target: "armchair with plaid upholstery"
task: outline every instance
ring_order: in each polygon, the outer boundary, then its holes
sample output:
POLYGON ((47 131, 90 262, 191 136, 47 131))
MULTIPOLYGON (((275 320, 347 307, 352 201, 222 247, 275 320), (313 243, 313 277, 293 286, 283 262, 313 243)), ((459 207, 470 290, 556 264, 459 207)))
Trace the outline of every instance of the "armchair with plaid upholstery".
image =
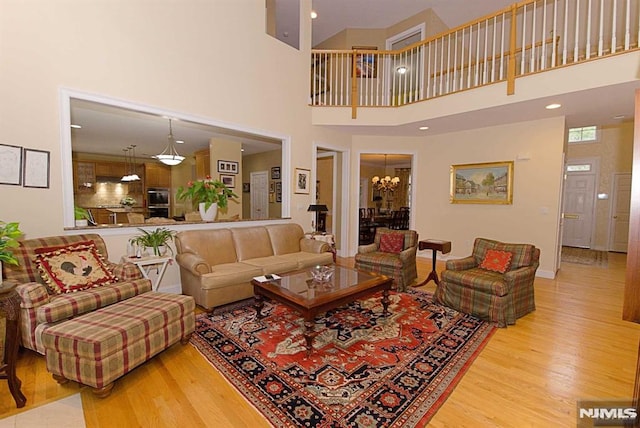
POLYGON ((13 252, 19 262, 18 266, 3 265, 5 278, 18 283, 16 290, 20 298, 20 330, 22 346, 44 354, 44 347, 41 340, 42 331, 49 326, 144 293, 151 291, 151 281, 143 278, 137 266, 131 263, 116 264, 108 261, 107 247, 99 234, 83 234, 81 235, 57 236, 21 240, 19 246, 13 252), (104 262, 112 270, 118 281, 104 286, 63 294, 54 294, 41 277, 35 261, 36 252, 39 248, 63 246, 81 243, 87 241, 93 242, 97 250, 104 258, 104 262))
POLYGON ((377 228, 373 244, 363 245, 358 246, 358 252, 355 257, 355 268, 388 276, 394 278, 394 286, 397 291, 404 291, 413 281, 417 276, 416 257, 418 241, 418 232, 411 230, 392 230, 388 228, 377 228), (385 251, 384 245, 380 246, 384 234, 398 234, 403 236, 403 238, 398 252, 385 251))
POLYGON ((515 324, 517 319, 535 310, 534 289, 533 285, 536 271, 539 265, 540 250, 533 245, 506 243, 483 238, 476 238, 471 256, 456 260, 448 260, 434 295, 436 301, 461 312, 470 314, 489 321, 497 323, 499 327, 515 324), (491 255, 499 259, 502 255, 507 257, 501 262, 492 264, 491 255))

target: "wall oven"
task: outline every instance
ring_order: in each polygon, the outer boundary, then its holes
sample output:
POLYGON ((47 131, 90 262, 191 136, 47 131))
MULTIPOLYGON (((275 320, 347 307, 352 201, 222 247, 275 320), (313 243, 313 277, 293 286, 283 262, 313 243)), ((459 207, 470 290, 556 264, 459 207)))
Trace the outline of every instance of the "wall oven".
POLYGON ((149 213, 149 217, 162 217, 169 218, 170 202, 170 190, 167 188, 147 188, 147 206, 149 213))

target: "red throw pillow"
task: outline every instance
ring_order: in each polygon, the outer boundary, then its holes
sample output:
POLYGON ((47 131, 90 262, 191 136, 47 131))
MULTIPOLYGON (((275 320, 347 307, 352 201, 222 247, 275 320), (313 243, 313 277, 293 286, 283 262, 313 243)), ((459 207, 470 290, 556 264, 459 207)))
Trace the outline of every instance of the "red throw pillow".
POLYGON ((512 256, 511 252, 488 249, 482 262, 479 267, 487 270, 496 272, 501 273, 505 273, 509 269, 511 262, 512 256))
POLYGON ((381 252, 392 253, 399 253, 403 250, 404 246, 404 234, 398 233, 386 233, 381 235, 380 240, 379 249, 381 252))
POLYGON ((39 248, 35 249, 36 256, 35 261, 43 279, 52 292, 57 294, 68 293, 108 284, 118 281, 104 262, 103 257, 98 251, 93 241, 84 241, 64 246, 39 248))

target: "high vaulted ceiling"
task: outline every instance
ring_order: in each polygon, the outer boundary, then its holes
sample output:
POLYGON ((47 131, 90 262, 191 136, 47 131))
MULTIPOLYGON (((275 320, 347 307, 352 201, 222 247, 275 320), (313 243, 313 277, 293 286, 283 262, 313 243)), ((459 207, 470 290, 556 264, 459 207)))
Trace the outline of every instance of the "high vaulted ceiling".
MULTIPOLYGON (((430 7, 451 28, 501 9, 513 3, 509 0, 313 0, 312 6, 319 16, 312 22, 313 43, 323 40, 346 28, 386 28, 430 7)), ((72 106, 72 122, 83 125, 83 129, 74 131, 74 150, 123 156, 123 149, 133 143, 137 144, 136 154, 140 157, 156 154, 165 147, 168 128, 168 118, 146 114, 134 114, 130 111, 116 108, 105 108, 87 103, 79 103, 72 106)), ((554 98, 553 102, 562 102, 568 126, 602 125, 616 123, 614 116, 624 115, 627 121, 633 117, 633 91, 640 86, 638 82, 567 94, 554 98)), ((559 114, 546 111, 539 106, 546 100, 538 100, 538 103, 526 102, 458 115, 429 120, 429 135, 523 120, 540 118, 559 114)), ((186 144, 177 148, 179 152, 191 153, 195 150, 207 147, 209 138, 224 135, 228 138, 242 141, 246 150, 245 154, 277 149, 277 142, 219 128, 187 122, 173 121, 175 139, 184 139, 186 144)), ((341 127, 346 132, 376 135, 423 136, 416 123, 390 127, 341 127)), ((277 0, 287 2, 301 0, 277 0)))
POLYGON ((449 28, 452 28, 501 9, 515 2, 514 0, 313 0, 312 9, 319 15, 312 23, 312 47, 346 28, 386 28, 424 10, 431 8, 449 28))

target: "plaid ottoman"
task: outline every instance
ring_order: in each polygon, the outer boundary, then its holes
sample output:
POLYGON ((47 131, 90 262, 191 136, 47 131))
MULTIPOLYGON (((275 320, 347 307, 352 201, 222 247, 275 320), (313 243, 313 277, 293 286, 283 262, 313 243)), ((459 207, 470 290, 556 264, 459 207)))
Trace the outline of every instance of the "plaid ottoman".
POLYGON ((195 300, 189 296, 151 292, 147 292, 120 302, 46 328, 41 335, 45 351, 47 369, 60 384, 70 380, 93 387, 96 395, 103 397, 109 396, 115 380, 170 346, 179 341, 186 345, 195 327, 195 300))

